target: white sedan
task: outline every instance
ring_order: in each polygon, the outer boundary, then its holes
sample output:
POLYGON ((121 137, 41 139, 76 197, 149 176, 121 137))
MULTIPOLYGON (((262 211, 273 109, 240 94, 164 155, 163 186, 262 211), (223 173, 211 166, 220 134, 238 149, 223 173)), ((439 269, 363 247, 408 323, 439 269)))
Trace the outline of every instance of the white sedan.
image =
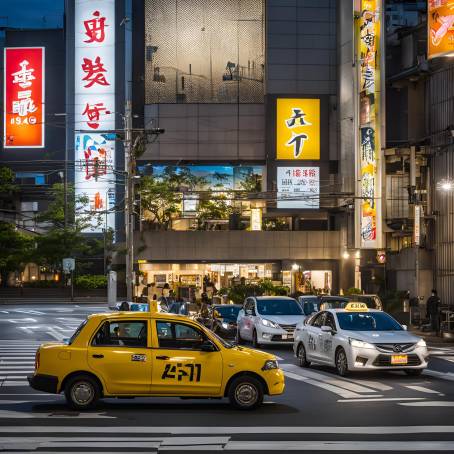
POLYGON ((345 376, 350 371, 375 370, 403 370, 409 375, 419 375, 428 365, 428 351, 424 340, 406 331, 406 327, 401 325, 387 313, 377 310, 368 309, 364 303, 349 303, 345 309, 331 309, 319 312, 297 326, 295 333, 294 352, 301 367, 308 367, 311 363, 334 366, 340 376, 345 376))

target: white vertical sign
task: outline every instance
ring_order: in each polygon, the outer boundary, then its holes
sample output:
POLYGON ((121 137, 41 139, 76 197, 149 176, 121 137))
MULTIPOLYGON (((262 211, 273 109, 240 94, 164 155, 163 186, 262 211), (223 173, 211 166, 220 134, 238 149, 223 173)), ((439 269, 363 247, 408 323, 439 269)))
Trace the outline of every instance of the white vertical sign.
POLYGON ((75 0, 75 165, 75 179, 76 195, 86 195, 89 199, 88 213, 103 214, 101 225, 97 225, 98 216, 94 216, 89 232, 99 232, 106 227, 115 228, 115 213, 111 211, 115 204, 115 140, 104 132, 115 129, 115 0, 75 0))
POLYGON ((420 226, 421 228, 421 221, 420 223, 421 217, 421 206, 419 205, 415 205, 414 208, 414 242, 416 246, 420 246, 421 231, 420 226))
POLYGON ((297 208, 310 209, 319 208, 320 203, 319 199, 320 193, 320 169, 317 167, 278 167, 277 170, 277 208, 286 208, 293 209, 297 208))

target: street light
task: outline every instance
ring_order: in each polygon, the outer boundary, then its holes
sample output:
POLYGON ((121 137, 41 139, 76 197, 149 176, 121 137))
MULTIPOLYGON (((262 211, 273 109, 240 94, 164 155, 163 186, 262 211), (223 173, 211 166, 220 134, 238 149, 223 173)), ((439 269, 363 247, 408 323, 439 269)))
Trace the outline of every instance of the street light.
POLYGON ((441 190, 445 192, 449 192, 453 190, 454 188, 454 181, 450 179, 443 179, 437 183, 437 189, 441 190))
POLYGON ((342 255, 342 258, 346 260, 350 258, 350 253, 349 255, 348 251, 344 251, 342 255))

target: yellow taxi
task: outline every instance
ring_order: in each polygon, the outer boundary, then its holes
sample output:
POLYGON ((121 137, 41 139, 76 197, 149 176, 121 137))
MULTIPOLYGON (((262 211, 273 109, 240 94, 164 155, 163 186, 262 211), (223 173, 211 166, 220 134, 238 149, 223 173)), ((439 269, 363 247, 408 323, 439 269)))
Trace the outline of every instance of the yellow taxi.
POLYGON ((122 397, 159 396, 189 398, 219 398, 228 397, 232 405, 239 409, 255 409, 262 403, 264 395, 278 395, 284 392, 284 375, 274 355, 228 343, 197 322, 183 316, 154 312, 116 312, 89 316, 66 343, 48 343, 40 346, 36 354, 34 374, 28 378, 31 387, 37 390, 52 393, 64 392, 68 403, 74 409, 82 410, 92 407, 100 397, 122 397))

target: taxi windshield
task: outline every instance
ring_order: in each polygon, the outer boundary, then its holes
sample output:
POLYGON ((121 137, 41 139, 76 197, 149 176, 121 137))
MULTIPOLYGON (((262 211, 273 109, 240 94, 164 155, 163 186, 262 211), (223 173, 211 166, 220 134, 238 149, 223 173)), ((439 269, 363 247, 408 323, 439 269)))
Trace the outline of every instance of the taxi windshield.
POLYGON ((259 314, 266 315, 303 315, 302 310, 299 304, 294 300, 288 299, 257 299, 257 310, 259 314))
POLYGON ((397 321, 387 314, 383 312, 342 312, 337 314, 339 325, 342 330, 359 331, 399 331, 403 330, 402 326, 397 321))

